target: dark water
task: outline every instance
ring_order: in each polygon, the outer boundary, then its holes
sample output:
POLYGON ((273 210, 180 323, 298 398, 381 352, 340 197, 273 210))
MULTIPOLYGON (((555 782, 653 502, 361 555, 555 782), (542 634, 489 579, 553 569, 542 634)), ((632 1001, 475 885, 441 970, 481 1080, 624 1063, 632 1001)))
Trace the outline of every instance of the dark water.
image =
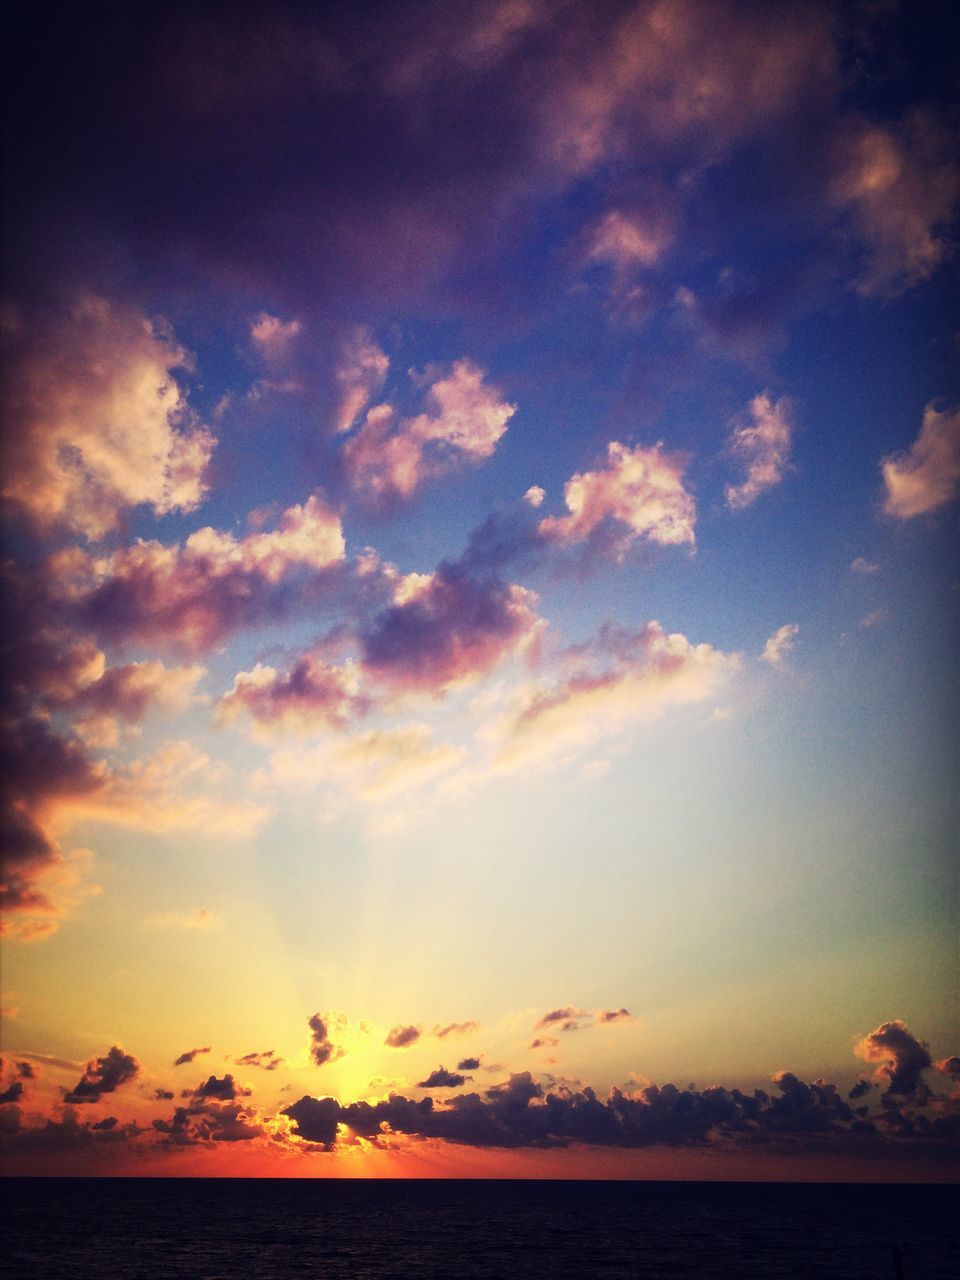
POLYGON ((8 1274, 22 1280, 79 1280, 181 1277, 196 1280, 418 1277, 535 1277, 740 1278, 744 1280, 900 1280, 952 1280, 960 1274, 955 1190, 947 1187, 617 1182, 404 1182, 215 1180, 9 1179, 0 1184, 8 1274))

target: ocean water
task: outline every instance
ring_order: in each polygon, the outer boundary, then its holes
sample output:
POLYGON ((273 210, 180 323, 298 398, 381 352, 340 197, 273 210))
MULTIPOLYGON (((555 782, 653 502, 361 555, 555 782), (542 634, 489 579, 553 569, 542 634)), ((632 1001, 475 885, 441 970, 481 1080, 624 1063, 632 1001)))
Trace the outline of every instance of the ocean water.
POLYGON ((580 1182, 77 1179, 7 1179, 0 1184, 8 1274, 23 1280, 141 1280, 175 1277, 196 1280, 422 1277, 529 1277, 544 1279, 630 1276, 631 1280, 730 1277, 740 1280, 954 1280, 960 1273, 955 1189, 941 1186, 580 1182))

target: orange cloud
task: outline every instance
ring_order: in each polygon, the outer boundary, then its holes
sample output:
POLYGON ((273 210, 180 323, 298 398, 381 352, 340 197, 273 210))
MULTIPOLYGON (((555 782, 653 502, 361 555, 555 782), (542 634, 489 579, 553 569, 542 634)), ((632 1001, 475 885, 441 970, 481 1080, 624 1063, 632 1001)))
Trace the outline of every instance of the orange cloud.
POLYGON ((410 419, 398 419, 393 407, 384 403, 371 409, 359 430, 346 441, 343 454, 346 471, 353 486, 376 503, 409 498, 424 481, 466 463, 476 465, 490 457, 516 409, 501 399, 498 390, 485 384, 483 371, 468 359, 456 360, 449 374, 433 382, 426 395, 428 411, 410 419))
POLYGON ((686 458, 680 454, 665 452, 661 442, 649 448, 639 445, 631 449, 615 441, 607 445, 607 467, 574 475, 565 485, 564 496, 570 514, 543 518, 538 528, 543 537, 564 543, 585 541, 608 520, 621 527, 614 545, 618 555, 623 555, 633 541, 641 538, 663 545, 694 544, 695 500, 682 484, 686 458))
POLYGON ((173 374, 190 367, 190 358, 159 323, 153 324, 131 309, 88 294, 67 313, 40 329, 25 321, 14 325, 9 337, 14 352, 9 360, 8 455, 3 488, 4 497, 43 530, 60 524, 94 541, 113 531, 125 510, 144 504, 158 514, 196 509, 206 493, 205 471, 216 441, 210 432, 198 422, 173 374))
POLYGON ((884 513, 900 520, 907 520, 936 510, 954 500, 960 485, 960 409, 937 411, 932 404, 927 404, 920 433, 908 452, 886 457, 880 462, 885 489, 884 513))
POLYGON ((726 503, 734 510, 740 510, 752 504, 760 494, 780 483, 786 468, 791 448, 791 428, 788 403, 783 400, 774 402, 766 391, 753 398, 749 407, 753 425, 736 427, 732 434, 729 447, 731 453, 746 465, 746 479, 737 485, 728 485, 725 489, 726 503))

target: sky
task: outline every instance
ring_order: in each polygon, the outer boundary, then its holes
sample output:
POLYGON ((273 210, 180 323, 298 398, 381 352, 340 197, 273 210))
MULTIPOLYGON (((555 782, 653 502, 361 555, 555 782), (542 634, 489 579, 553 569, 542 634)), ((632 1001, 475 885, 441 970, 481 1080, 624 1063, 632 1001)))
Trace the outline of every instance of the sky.
POLYGON ((960 436, 956 317, 957 116, 944 5, 691 0, 411 0, 405 3, 75 5, 54 22, 35 5, 8 11, 3 296, 3 1010, 0 1139, 3 1172, 29 1174, 937 1180, 955 1176, 960 1092, 957 1004, 957 542, 960 436))

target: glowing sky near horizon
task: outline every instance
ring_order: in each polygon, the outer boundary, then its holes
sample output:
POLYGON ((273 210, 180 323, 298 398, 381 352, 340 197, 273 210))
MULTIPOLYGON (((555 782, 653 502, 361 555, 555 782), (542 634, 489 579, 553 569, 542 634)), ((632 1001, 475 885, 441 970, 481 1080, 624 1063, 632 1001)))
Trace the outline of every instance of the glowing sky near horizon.
POLYGON ((34 14, 13 19, 4 276, 4 865, 2 1148, 9 1171, 590 1176, 940 1176, 956 1152, 957 521, 960 460, 954 220, 959 192, 941 10, 786 2, 760 15, 730 2, 481 0, 462 6, 415 4, 95 7, 51 29, 34 14))

